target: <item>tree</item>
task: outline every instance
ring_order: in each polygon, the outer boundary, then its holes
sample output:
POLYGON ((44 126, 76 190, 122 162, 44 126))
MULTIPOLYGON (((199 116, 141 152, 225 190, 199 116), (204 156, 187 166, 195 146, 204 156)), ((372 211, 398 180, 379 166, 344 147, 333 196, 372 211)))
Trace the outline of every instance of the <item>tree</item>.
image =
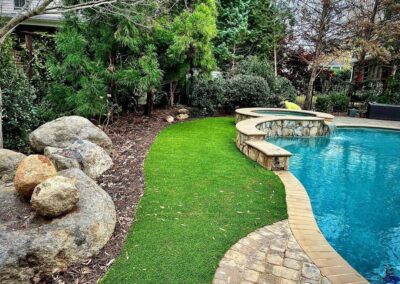
MULTIPOLYGON (((105 14, 118 15, 118 16, 129 20, 135 8, 141 6, 149 6, 146 1, 140 0, 91 0, 83 2, 78 2, 78 3, 70 1, 59 2, 54 0, 40 0, 38 4, 28 0, 19 12, 13 17, 5 21, 2 19, 0 30, 0 54, 7 38, 13 31, 18 26, 25 21, 34 16, 45 14, 51 14, 83 11, 89 9, 97 13, 99 12, 105 14), (129 10, 129 14, 125 12, 129 10)), ((3 148, 3 127, 2 118, 3 108, 2 87, 0 84, 0 149, 3 148)), ((102 86, 98 84, 98 80, 93 80, 92 88, 101 88, 102 86)), ((88 92, 93 91, 88 88, 88 92)))
POLYGON ((296 3, 296 7, 298 18, 298 23, 296 27, 297 45, 306 46, 312 55, 311 60, 309 63, 310 69, 310 74, 304 106, 305 109, 311 109, 314 89, 314 84, 317 77, 320 65, 321 55, 331 52, 340 46, 342 42, 343 31, 341 27, 343 23, 343 16, 342 12, 345 8, 343 0, 298 0, 296 3))
POLYGON ((393 70, 395 69, 395 61, 399 56, 400 20, 399 16, 400 8, 400 1, 396 0, 379 0, 365 1, 347 0, 350 12, 347 27, 349 31, 348 44, 355 54, 357 61, 354 72, 353 81, 363 76, 366 65, 366 58, 368 55, 381 61, 387 63, 392 62, 393 70))
MULTIPOLYGON (((186 88, 191 86, 192 79, 195 74, 208 73, 216 68, 212 42, 215 37, 217 32, 216 25, 216 18, 217 14, 215 0, 203 0, 201 1, 185 2, 184 6, 172 10, 169 15, 161 18, 155 28, 155 43, 158 47, 158 52, 160 56, 161 69, 165 71, 166 77, 166 81, 171 84, 171 89, 173 89, 172 85, 179 81, 185 81, 186 88), (188 78, 189 84, 186 83, 188 78)), ((171 91, 170 98, 170 102, 173 102, 173 94, 171 91)))
MULTIPOLYGON (((218 28, 219 32, 215 42, 215 51, 220 65, 232 68, 235 67, 236 63, 248 56, 257 56, 268 59, 272 59, 276 63, 277 61, 277 53, 280 42, 290 34, 291 15, 289 10, 285 1, 275 0, 257 0, 253 1, 245 0, 228 1, 224 0, 219 2, 218 28)), ((274 63, 275 71, 277 75, 277 64, 274 63)))

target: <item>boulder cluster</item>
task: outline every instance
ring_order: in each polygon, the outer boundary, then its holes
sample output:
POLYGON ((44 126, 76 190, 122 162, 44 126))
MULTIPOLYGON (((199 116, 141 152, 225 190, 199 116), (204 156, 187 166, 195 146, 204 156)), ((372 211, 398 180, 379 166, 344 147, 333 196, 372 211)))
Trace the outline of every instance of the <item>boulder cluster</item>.
POLYGON ((95 180, 114 165, 111 158, 112 143, 109 137, 99 128, 83 117, 70 116, 60 118, 43 125, 30 134, 29 139, 32 155, 27 156, 10 150, 0 149, 0 202, 4 205, 0 210, 0 227, 6 228, 0 232, 0 283, 27 283, 39 275, 50 273, 59 269, 64 269, 70 264, 83 261, 100 250, 110 238, 116 224, 115 207, 109 195, 96 184, 95 180), (22 219, 18 212, 25 212, 27 221, 19 227, 15 225, 22 219), (37 260, 25 266, 23 259, 32 259, 32 255, 37 260))
POLYGON ((178 109, 178 113, 175 118, 171 115, 165 117, 165 121, 171 123, 172 123, 176 120, 181 121, 185 120, 189 118, 189 110, 185 108, 178 109))

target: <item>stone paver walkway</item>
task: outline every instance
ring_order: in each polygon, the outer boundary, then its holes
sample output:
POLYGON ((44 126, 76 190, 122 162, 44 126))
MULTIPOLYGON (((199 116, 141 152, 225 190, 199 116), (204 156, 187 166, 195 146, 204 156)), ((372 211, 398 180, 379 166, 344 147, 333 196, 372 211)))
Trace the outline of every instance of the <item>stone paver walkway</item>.
POLYGON ((219 267, 215 274, 213 284, 244 284, 248 283, 273 284, 311 283, 312 284, 321 283, 326 284, 331 283, 328 279, 322 276, 320 271, 311 261, 297 242, 292 234, 287 220, 285 220, 259 229, 242 239, 228 250, 224 257, 220 262, 219 267))

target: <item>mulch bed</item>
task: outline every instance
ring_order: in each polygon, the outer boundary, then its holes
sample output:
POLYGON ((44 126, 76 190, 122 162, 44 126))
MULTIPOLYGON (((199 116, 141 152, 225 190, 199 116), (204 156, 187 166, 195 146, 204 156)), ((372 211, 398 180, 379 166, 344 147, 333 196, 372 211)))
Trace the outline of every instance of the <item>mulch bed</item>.
POLYGON ((110 125, 103 129, 109 136, 113 142, 114 146, 113 158, 114 164, 113 168, 107 172, 98 180, 98 184, 110 195, 114 202, 117 214, 117 224, 113 235, 107 244, 98 255, 91 259, 86 264, 71 266, 67 271, 58 273, 41 281, 41 283, 96 283, 105 273, 119 253, 122 248, 125 239, 129 231, 134 218, 134 213, 140 199, 143 194, 144 184, 144 174, 143 169, 144 161, 148 152, 158 133, 169 124, 163 120, 168 115, 177 115, 177 109, 165 109, 163 110, 156 110, 150 118, 140 115, 129 115, 120 117, 110 125))

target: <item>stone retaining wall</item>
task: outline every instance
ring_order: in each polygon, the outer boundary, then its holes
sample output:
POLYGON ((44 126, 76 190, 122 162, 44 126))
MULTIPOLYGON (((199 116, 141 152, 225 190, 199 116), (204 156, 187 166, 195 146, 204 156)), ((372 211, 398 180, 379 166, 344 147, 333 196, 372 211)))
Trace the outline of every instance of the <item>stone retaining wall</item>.
MULTIPOLYGON (((288 170, 289 161, 290 155, 283 154, 272 147, 268 146, 270 144, 265 140, 271 137, 307 137, 324 136, 329 134, 330 130, 323 119, 314 118, 288 119, 280 119, 276 118, 267 118, 263 121, 257 122, 252 126, 256 132, 252 132, 252 134, 248 134, 244 131, 240 131, 240 125, 238 123, 236 140, 236 144, 240 151, 253 160, 256 161, 262 166, 267 169, 276 171, 283 170, 288 170), (263 151, 249 145, 248 141, 265 141, 265 148, 270 152, 263 151), (256 133, 258 129, 260 132, 256 133)), ((274 147, 282 150, 280 147, 274 147)))
POLYGON ((296 121, 286 120, 276 120, 274 121, 267 121, 257 125, 256 128, 266 133, 266 138, 280 136, 287 137, 294 136, 299 137, 304 136, 308 137, 317 136, 326 136, 329 132, 329 127, 325 124, 323 120, 315 120, 311 121, 307 120, 296 121))

